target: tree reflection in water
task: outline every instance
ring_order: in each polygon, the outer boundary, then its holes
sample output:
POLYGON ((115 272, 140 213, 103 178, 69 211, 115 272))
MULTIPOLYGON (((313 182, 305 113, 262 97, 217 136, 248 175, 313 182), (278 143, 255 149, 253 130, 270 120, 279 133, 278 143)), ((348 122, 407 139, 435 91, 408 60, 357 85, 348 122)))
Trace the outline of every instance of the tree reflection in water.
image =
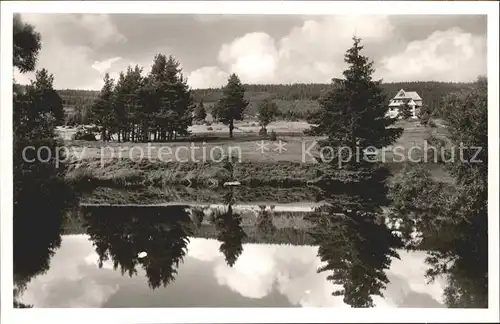
MULTIPOLYGON (((94 245, 99 258, 99 268, 108 260, 113 262, 114 269, 120 269, 122 274, 133 276, 137 274, 137 267, 141 266, 145 271, 150 287, 154 289, 167 285, 174 280, 179 264, 186 255, 189 242, 189 236, 193 236, 194 232, 203 228, 203 209, 186 206, 132 207, 111 207, 96 206, 84 208, 84 226, 94 245), (147 256, 142 259, 137 255, 141 252, 146 252, 147 256)), ((233 195, 230 191, 224 197, 225 208, 216 210, 213 220, 217 233, 217 238, 221 243, 220 250, 229 266, 233 266, 243 250, 243 241, 247 237, 241 225, 241 215, 233 212, 233 195)))
POLYGON ((89 235, 99 256, 99 266, 102 267, 104 262, 111 260, 115 269, 121 268, 122 274, 128 273, 130 277, 137 274, 137 266, 141 266, 145 270, 149 285, 153 289, 167 285, 174 280, 179 264, 187 254, 188 236, 192 235, 192 225, 186 206, 152 207, 118 207, 85 207, 84 221, 89 235), (139 258, 138 254, 146 251, 147 257, 139 258))
MULTIPOLYGON (((488 235, 487 188, 484 184, 474 185, 469 184, 457 187, 435 182, 427 171, 421 168, 412 167, 405 171, 403 176, 395 180, 391 193, 393 197, 389 216, 393 222, 399 222, 401 231, 408 250, 424 249, 429 253, 426 262, 429 266, 426 274, 430 282, 438 277, 443 277, 447 280, 448 284, 444 291, 444 299, 447 306, 461 308, 471 307, 476 308, 488 308, 488 235), (421 233, 417 240, 411 239, 412 231, 417 231, 421 233)), ((472 181, 487 183, 479 175, 472 181)))
POLYGON ((309 232, 313 238, 314 244, 319 246, 318 255, 325 264, 319 268, 318 272, 329 272, 327 279, 342 288, 333 291, 333 296, 344 296, 344 302, 353 307, 374 307, 373 295, 383 296, 383 291, 389 281, 385 272, 390 267, 392 258, 400 258, 396 250, 402 246, 401 242, 395 234, 391 232, 385 224, 381 207, 387 203, 385 181, 387 173, 382 169, 372 171, 368 170, 358 173, 359 179, 350 179, 334 181, 322 188, 324 205, 306 218, 314 225, 309 232))
MULTIPOLYGON (((253 225, 246 219, 244 228, 242 215, 234 211, 234 195, 230 191, 223 198, 224 209, 215 209, 212 220, 206 207, 189 208, 189 206, 125 207, 82 207, 81 218, 84 231, 90 236, 99 258, 99 266, 108 261, 124 275, 135 276, 140 266, 144 270, 151 288, 165 287, 175 279, 179 265, 186 255, 190 236, 216 238, 221 242, 220 250, 229 266, 233 266, 243 251, 245 242, 266 243, 278 242, 297 245, 308 244, 318 246, 318 254, 324 265, 319 268, 318 272, 328 272, 328 280, 334 282, 333 295, 343 295, 344 302, 354 307, 374 307, 373 296, 382 296, 388 281, 385 271, 390 267, 392 258, 398 258, 397 248, 403 248, 403 243, 386 225, 382 209, 387 203, 384 171, 371 170, 345 182, 337 180, 321 188, 321 199, 326 203, 314 212, 304 216, 306 228, 293 228, 293 235, 284 235, 286 228, 276 228, 273 222, 275 212, 261 205, 258 217, 253 225), (139 258, 138 254, 143 251, 147 253, 147 257, 139 258), (305 241, 301 233, 308 237, 305 241)), ((430 236, 414 249, 423 249, 429 252, 429 273, 437 275, 445 274, 449 280, 444 292, 445 303, 450 307, 487 307, 487 259, 486 238, 477 237, 487 229, 487 217, 482 217, 472 224, 460 222, 455 226, 440 230, 440 235, 430 236)), ((16 307, 29 307, 18 300, 30 279, 48 269, 50 259, 60 245, 62 217, 57 216, 43 226, 46 231, 40 231, 28 242, 36 248, 30 253, 20 255, 22 244, 15 249, 16 307)), ((20 234, 29 222, 18 222, 16 229, 20 234)), ((21 236, 14 236, 16 245, 21 236)), ((76 218, 76 213, 69 216, 76 218)))
POLYGON ((224 197, 223 201, 226 206, 225 210, 221 212, 218 210, 215 217, 215 225, 218 233, 217 238, 221 243, 219 250, 224 255, 227 265, 231 267, 235 264, 238 258, 243 253, 243 242, 247 236, 242 226, 242 218, 240 214, 233 212, 234 196, 233 191, 229 191, 224 197))

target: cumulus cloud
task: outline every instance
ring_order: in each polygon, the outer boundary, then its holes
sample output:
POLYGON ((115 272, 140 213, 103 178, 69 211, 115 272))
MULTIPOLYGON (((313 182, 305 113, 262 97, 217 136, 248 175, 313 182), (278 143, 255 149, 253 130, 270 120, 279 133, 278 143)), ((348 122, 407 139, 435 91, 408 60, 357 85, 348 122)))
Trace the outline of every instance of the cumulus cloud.
POLYGON ((444 31, 436 31, 423 40, 412 41, 408 44, 405 50, 382 59, 381 66, 386 79, 395 81, 418 80, 432 80, 445 78, 449 81, 469 81, 474 79, 480 74, 486 74, 486 36, 476 36, 465 32, 459 28, 452 28, 444 31))
MULTIPOLYGON (((54 87, 59 89, 63 88, 99 89, 101 85, 101 71, 118 60, 114 58, 99 60, 101 49, 107 45, 114 45, 128 41, 126 37, 119 32, 113 24, 109 16, 104 14, 95 15, 85 14, 22 14, 23 21, 32 24, 42 37, 42 48, 38 58, 37 69, 45 68, 54 75, 54 87)), ((21 74, 15 69, 14 76, 17 82, 25 84, 35 77, 33 73, 21 74)))
POLYGON ((393 28, 386 16, 329 16, 316 20, 308 19, 299 27, 293 28, 288 35, 276 41, 266 33, 262 32, 248 33, 228 43, 222 45, 218 56, 218 60, 222 68, 216 72, 210 70, 211 75, 206 75, 207 84, 213 83, 211 76, 225 71, 238 74, 244 83, 282 83, 305 82, 328 82, 336 73, 340 73, 343 66, 343 57, 345 50, 351 43, 354 35, 362 35, 366 42, 380 42, 391 37, 393 28))
MULTIPOLYGON (((459 19, 428 16, 423 21, 420 17, 405 16, 403 20, 393 16, 374 15, 368 16, 343 15, 303 17, 285 25, 276 17, 246 17, 246 22, 252 25, 239 34, 232 27, 242 18, 215 16, 211 17, 197 16, 175 33, 159 24, 166 19, 144 19, 132 29, 126 23, 135 18, 112 17, 108 15, 72 14, 25 14, 22 18, 32 24, 42 35, 42 47, 37 68, 46 68, 55 75, 55 88, 70 88, 101 89, 103 74, 107 72, 114 78, 130 64, 139 63, 148 70, 155 53, 175 53, 178 60, 187 64, 184 72, 192 88, 220 87, 226 84, 229 74, 236 73, 244 83, 266 83, 329 82, 334 77, 338 77, 345 68, 344 53, 352 44, 352 36, 362 37, 365 48, 365 54, 375 61, 375 77, 388 81, 469 81, 486 72, 486 37, 480 26, 471 28, 471 21, 478 25, 476 17, 467 23, 459 19), (158 42, 144 44, 144 36, 160 30, 158 42), (428 28, 419 27, 422 20, 428 28), (199 54, 194 48, 204 51, 199 54), (192 42, 186 45, 186 39, 192 42)), ((26 83, 34 76, 15 73, 16 81, 26 83)), ((169 18, 177 24, 182 22, 169 18)))
POLYGON ((227 67, 231 73, 238 73, 240 77, 248 82, 257 83, 264 83, 272 81, 275 75, 278 61, 278 53, 273 40, 268 34, 261 32, 257 33, 249 33, 240 38, 238 38, 229 44, 225 44, 221 47, 218 58, 222 65, 227 67))
POLYGON ((348 307, 342 301, 342 297, 331 297, 332 284, 326 284, 326 273, 317 274, 316 269, 321 263, 317 256, 317 247, 262 244, 245 244, 243 252, 232 268, 226 265, 223 255, 219 252, 220 242, 215 240, 205 239, 192 239, 188 247, 189 251, 188 256, 203 261, 213 263, 213 273, 219 285, 223 285, 245 297, 257 299, 263 298, 271 293, 275 289, 288 298, 291 304, 306 306, 317 306, 348 307))
MULTIPOLYGON (((306 82, 329 82, 332 77, 339 76, 345 67, 344 56, 346 49, 352 45, 352 36, 362 37, 366 55, 375 60, 376 73, 375 77, 390 81, 440 80, 449 81, 469 81, 475 79, 477 75, 486 72, 486 40, 484 36, 474 36, 458 28, 441 31, 436 31, 425 39, 413 41, 406 44, 388 16, 328 16, 321 19, 307 19, 301 26, 293 28, 288 34, 277 41, 264 32, 249 33, 221 46, 218 57, 221 69, 213 67, 204 77, 198 76, 198 80, 205 80, 206 84, 217 83, 213 76, 226 72, 238 74, 244 83, 283 83, 306 82)), ((204 73, 204 69, 199 69, 198 74, 204 73)))
MULTIPOLYGON (((196 302, 203 304, 207 302, 204 291, 214 292, 214 285, 227 288, 239 295, 254 300, 263 299, 277 293, 287 298, 290 304, 306 307, 351 307, 343 302, 343 297, 330 295, 335 287, 326 279, 327 273, 317 273, 317 268, 322 264, 317 255, 318 247, 263 244, 245 244, 243 252, 233 267, 228 267, 219 248, 221 243, 215 240, 198 238, 192 238, 188 246, 188 254, 175 282, 165 290, 150 291, 144 276, 144 270, 138 269, 138 277, 121 276, 120 271, 114 271, 112 260, 105 261, 101 270, 97 268, 98 257, 87 234, 63 236, 62 245, 51 261, 49 272, 32 279, 21 298, 24 303, 33 304, 37 307, 102 307, 110 303, 119 306, 126 304, 130 307, 151 303, 157 305, 168 306, 179 297, 175 291, 181 291, 187 294, 186 298, 191 298, 188 292, 195 294, 192 305, 196 307, 196 302), (138 302, 135 298, 125 298, 131 294, 139 294, 150 301, 138 302)), ((373 296, 376 307, 397 307, 410 306, 432 307, 441 306, 444 283, 439 279, 432 284, 426 284, 424 276, 426 268, 424 263, 425 253, 400 251, 401 260, 394 260, 387 273, 390 280, 383 297, 373 296)))
MULTIPOLYGON (((47 273, 32 279, 21 298, 24 303, 32 304, 36 307, 101 307, 103 303, 118 290, 118 286, 111 284, 103 284, 97 281, 95 276, 89 275, 89 271, 96 269, 97 258, 89 257, 81 257, 93 255, 97 256, 93 250, 93 246, 86 235, 65 235, 62 240, 62 247, 51 260, 51 267, 47 273)), ((105 266, 109 268, 109 262, 105 266)))
MULTIPOLYGON (((218 283, 227 287, 245 297, 259 299, 268 295, 275 289, 288 298, 291 304, 307 307, 351 307, 343 302, 343 297, 330 295, 335 287, 326 279, 327 273, 317 273, 317 268, 322 264, 317 255, 318 247, 260 244, 245 244, 243 252, 233 267, 227 267, 223 256, 218 250, 221 243, 215 240, 195 239, 190 242, 188 256, 204 261, 214 263, 213 272, 218 283)), ((442 280, 438 280, 432 284, 427 284, 424 277, 426 266, 424 262, 425 253, 421 252, 411 253, 401 251, 401 260, 394 260, 388 275, 392 279, 384 293, 384 298, 377 296, 372 296, 376 307, 397 307, 407 303, 411 304, 412 299, 426 297, 428 301, 426 305, 436 306, 442 303, 442 295, 444 287, 442 280)))
POLYGON ((294 55, 299 55, 300 58, 307 61, 332 62, 342 62, 345 51, 352 43, 352 36, 362 37, 367 44, 384 42, 393 37, 394 28, 386 16, 329 16, 319 20, 311 20, 305 21, 301 27, 295 28, 286 36, 280 40, 280 55, 284 58, 289 58, 294 55))
POLYGON ((187 77, 188 83, 193 89, 200 88, 217 88, 222 86, 226 84, 229 76, 229 74, 215 66, 208 66, 192 71, 187 77))

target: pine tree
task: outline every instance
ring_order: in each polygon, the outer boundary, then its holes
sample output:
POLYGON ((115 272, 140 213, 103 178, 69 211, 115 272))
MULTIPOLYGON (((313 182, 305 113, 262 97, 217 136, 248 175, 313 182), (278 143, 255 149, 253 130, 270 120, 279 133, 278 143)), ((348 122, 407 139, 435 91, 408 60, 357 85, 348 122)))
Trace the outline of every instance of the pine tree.
POLYGON ((167 79, 170 83, 170 91, 173 95, 174 99, 171 104, 171 108, 173 112, 173 130, 174 136, 178 135, 183 136, 188 135, 188 127, 192 125, 192 115, 195 105, 193 101, 192 93, 187 83, 187 79, 184 78, 180 64, 173 56, 170 55, 166 65, 167 79))
POLYGON ((115 130, 118 136, 118 140, 119 142, 121 137, 124 141, 130 139, 135 142, 136 136, 136 129, 138 122, 137 117, 141 108, 139 102, 139 93, 143 84, 142 69, 137 65, 133 68, 128 66, 126 73, 121 72, 113 92, 113 121, 115 130))
POLYGON ((263 100, 259 106, 258 111, 258 117, 260 125, 262 126, 264 130, 266 129, 267 125, 276 120, 276 118, 279 112, 276 103, 270 100, 263 100))
POLYGON ((344 79, 333 79, 331 89, 319 99, 320 111, 313 119, 318 123, 313 127, 311 132, 328 137, 319 144, 331 148, 332 160, 339 155, 339 149, 350 148, 350 158, 344 166, 349 168, 349 172, 334 172, 325 176, 322 200, 327 202, 326 206, 310 217, 310 221, 315 225, 310 233, 319 248, 318 254, 326 264, 318 269, 319 272, 331 271, 328 279, 343 287, 332 294, 343 295, 346 303, 355 307, 369 307, 374 306, 372 295, 381 295, 388 279, 384 271, 390 267, 392 257, 397 257, 396 248, 401 246, 399 239, 384 225, 381 206, 387 205, 387 190, 385 186, 389 173, 387 169, 372 163, 368 166, 362 159, 364 150, 369 147, 382 148, 391 144, 401 135, 402 129, 391 127, 397 119, 386 117, 387 103, 385 95, 380 87, 381 81, 372 81, 373 62, 361 54, 362 48, 359 38, 353 37, 354 45, 346 52, 345 61, 349 66, 343 73, 344 79))
POLYGON ((402 119, 407 120, 411 118, 413 114, 410 106, 407 101, 399 107, 399 115, 400 115, 402 119))
POLYGON ((207 115, 204 106, 203 100, 200 100, 199 104, 196 106, 195 113, 195 120, 200 121, 205 121, 207 115))
POLYGON ((31 84, 26 87, 26 92, 36 109, 37 113, 50 113, 55 119, 56 125, 63 125, 65 116, 62 99, 53 87, 54 77, 46 69, 42 69, 36 72, 35 80, 31 82, 31 84))
POLYGON ((148 139, 146 133, 152 133, 155 141, 160 139, 160 134, 162 134, 159 109, 160 109, 159 93, 156 91, 157 87, 157 83, 154 76, 151 73, 143 79, 142 85, 139 89, 138 94, 138 110, 136 110, 136 119, 138 124, 139 124, 136 136, 137 140, 148 139))
POLYGON ((310 129, 315 133, 328 136, 326 140, 320 142, 321 147, 327 146, 332 148, 334 153, 338 147, 349 147, 353 155, 351 162, 355 163, 360 160, 359 152, 363 152, 365 148, 372 146, 378 148, 382 148, 391 144, 401 135, 403 129, 390 127, 397 120, 385 116, 387 109, 387 100, 380 86, 381 81, 372 81, 372 75, 374 71, 372 61, 361 53, 363 48, 360 38, 353 37, 354 45, 345 53, 345 62, 350 66, 343 73, 344 79, 334 79, 331 90, 326 93, 319 101, 320 107, 319 124, 310 129))
POLYGON ((229 136, 233 138, 234 122, 236 120, 243 120, 245 110, 249 103, 244 98, 245 90, 240 80, 237 75, 233 73, 229 77, 227 85, 223 88, 223 95, 217 105, 217 114, 218 119, 229 127, 229 136))
POLYGON ((113 98, 114 80, 110 78, 109 74, 107 72, 104 77, 104 84, 102 88, 98 98, 96 99, 92 108, 92 119, 97 129, 101 134, 101 140, 105 141, 110 139, 110 132, 113 125, 113 98))
POLYGON ((125 142, 125 134, 121 131, 126 127, 127 119, 126 113, 127 105, 127 92, 125 81, 125 74, 121 71, 115 86, 113 90, 113 127, 114 131, 118 133, 117 138, 118 142, 123 139, 125 142))
POLYGON ((180 63, 171 56, 167 57, 162 54, 157 54, 155 58, 149 78, 148 92, 149 100, 153 106, 153 111, 159 131, 159 137, 163 140, 170 140, 179 135, 183 136, 188 134, 188 128, 192 123, 192 113, 194 109, 193 99, 187 81, 183 76, 180 63))
MULTIPOLYGON (((169 128, 169 118, 167 114, 168 104, 165 97, 166 95, 166 79, 165 72, 167 59, 165 55, 161 54, 157 54, 154 58, 152 67, 147 79, 145 86, 142 90, 142 106, 147 107, 149 117, 153 119, 153 126, 158 134, 159 139, 165 140, 167 136, 167 128, 169 128)), ((142 125, 142 136, 144 137, 148 130, 149 124, 147 119, 144 119, 142 125)))

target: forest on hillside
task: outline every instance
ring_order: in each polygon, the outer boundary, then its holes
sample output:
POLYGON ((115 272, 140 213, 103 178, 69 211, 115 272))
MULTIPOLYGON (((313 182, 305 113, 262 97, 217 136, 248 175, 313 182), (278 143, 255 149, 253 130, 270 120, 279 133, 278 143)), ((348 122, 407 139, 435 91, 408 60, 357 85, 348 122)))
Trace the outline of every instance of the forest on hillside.
MULTIPOLYGON (((296 84, 244 84, 245 91, 245 99, 250 102, 245 112, 248 115, 255 115, 259 105, 263 100, 270 99, 276 102, 282 118, 293 120, 304 119, 311 113, 316 111, 319 106, 317 102, 321 95, 330 88, 332 84, 306 84, 298 83, 296 84)), ((471 87, 471 83, 438 82, 433 81, 418 81, 412 82, 383 83, 381 86, 389 101, 400 89, 415 91, 421 96, 431 112, 436 110, 443 98, 447 95, 471 87)), ((80 111, 90 106, 99 95, 99 91, 91 90, 65 89, 58 91, 67 109, 80 111)), ((193 89, 192 94, 196 103, 203 101, 209 113, 213 106, 222 96, 222 88, 209 88, 207 89, 193 89)))

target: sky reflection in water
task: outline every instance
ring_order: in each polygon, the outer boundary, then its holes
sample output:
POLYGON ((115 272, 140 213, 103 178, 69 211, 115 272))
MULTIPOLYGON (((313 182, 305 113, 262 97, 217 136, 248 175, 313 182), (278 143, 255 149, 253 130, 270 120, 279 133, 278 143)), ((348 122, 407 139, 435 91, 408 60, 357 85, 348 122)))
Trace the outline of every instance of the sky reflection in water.
MULTIPOLYGON (((219 250, 220 242, 212 239, 190 238, 187 255, 179 266, 178 273, 170 284, 153 290, 149 288, 146 273, 141 267, 137 267, 137 275, 131 277, 126 273, 122 276, 119 270, 113 270, 113 261, 104 261, 102 269, 98 267, 98 255, 87 235, 63 235, 61 247, 50 261, 50 268, 47 272, 32 279, 21 298, 22 302, 39 307, 265 307, 348 307, 339 296, 331 296, 332 284, 326 280, 327 273, 316 273, 321 262, 317 255, 318 247, 304 246, 261 244, 243 244, 243 251, 232 268, 227 265, 223 255, 219 250)), ((390 281, 384 293, 384 298, 372 296, 376 307, 444 307, 442 298, 445 281, 439 280, 427 285, 424 275, 426 268, 424 261, 425 252, 411 252, 399 251, 401 260, 394 259, 387 273, 390 281)))

